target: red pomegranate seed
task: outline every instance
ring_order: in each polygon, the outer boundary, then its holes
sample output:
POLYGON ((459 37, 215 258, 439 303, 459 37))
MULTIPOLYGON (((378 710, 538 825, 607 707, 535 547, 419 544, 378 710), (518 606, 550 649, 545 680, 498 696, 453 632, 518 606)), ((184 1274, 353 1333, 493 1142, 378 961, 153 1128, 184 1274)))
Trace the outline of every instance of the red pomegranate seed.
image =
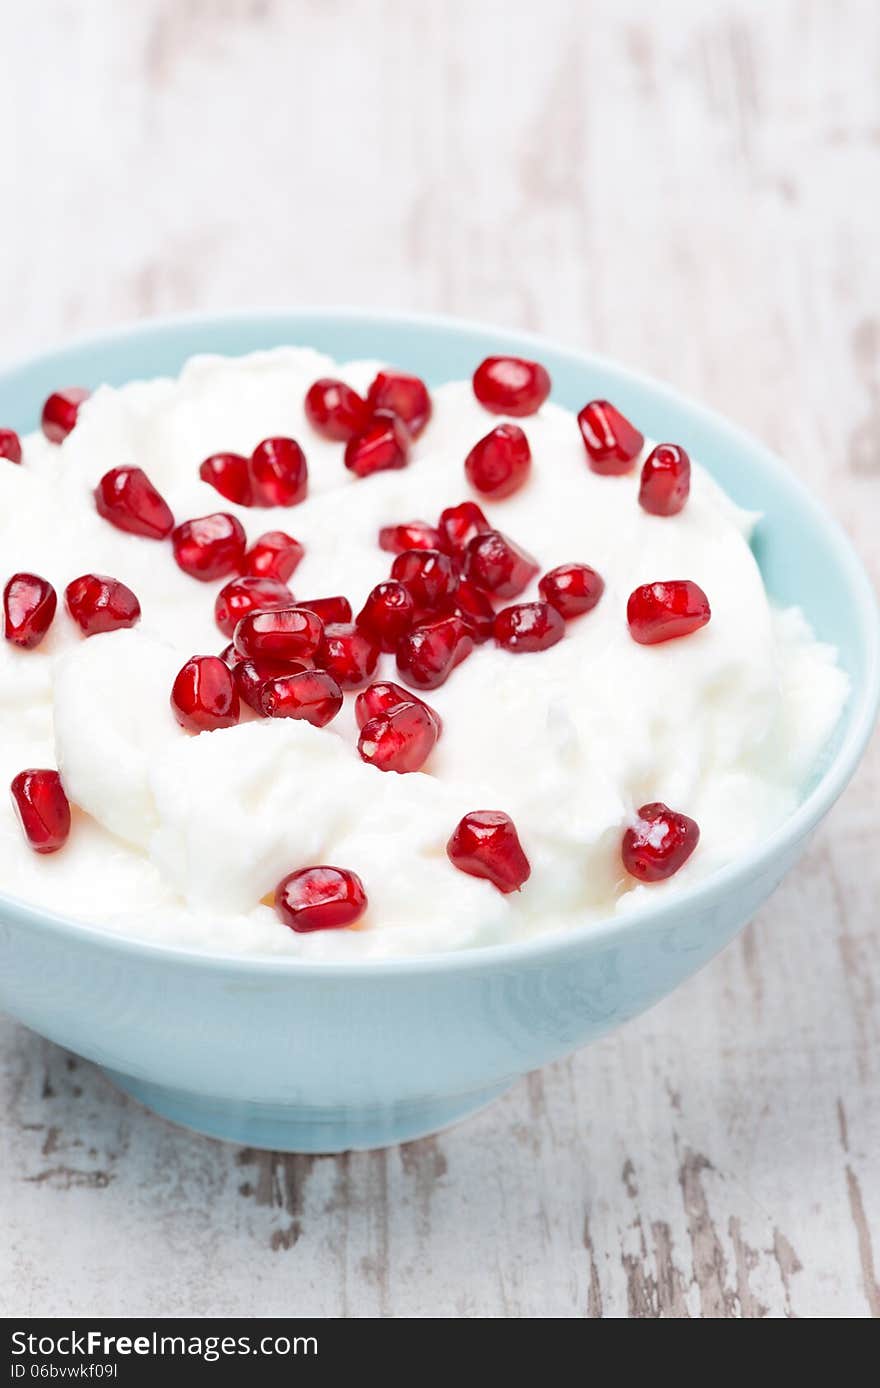
POLYGON ((355 715, 358 727, 361 730, 369 721, 388 714, 405 704, 415 703, 425 709, 435 723, 438 737, 442 730, 442 721, 439 714, 410 690, 389 680, 372 684, 358 694, 355 701, 355 715))
POLYGON ((317 669, 285 674, 265 681, 260 691, 259 710, 264 716, 272 718, 292 718, 307 721, 314 726, 323 727, 337 715, 343 704, 344 696, 340 685, 330 672, 317 669))
POLYGON ((297 600, 297 606, 304 608, 316 614, 325 625, 329 624, 350 623, 352 619, 352 608, 348 599, 340 594, 328 597, 307 600, 297 600))
POLYGON ((550 395, 551 379, 545 368, 536 362, 509 356, 487 357, 476 370, 473 377, 473 389, 478 400, 489 412, 519 417, 534 414, 550 395))
POLYGON ((109 576, 91 573, 81 576, 69 583, 65 591, 65 600, 68 612, 86 637, 115 630, 132 627, 140 619, 141 609, 137 597, 125 584, 109 576))
POLYGON ((460 618, 452 616, 418 626, 401 639, 396 652, 397 666, 403 677, 416 688, 425 689, 437 688, 444 683, 454 668, 473 651, 473 639, 460 618))
POLYGON ((681 446, 670 444, 660 444, 654 448, 645 461, 641 475, 639 501, 644 510, 659 517, 678 514, 683 508, 689 495, 691 467, 689 456, 681 446))
POLYGON ((80 405, 92 394, 88 389, 81 387, 70 387, 55 392, 48 397, 43 407, 41 425, 44 434, 52 443, 61 444, 76 425, 80 405))
POLYGON ((619 475, 630 471, 644 444, 644 436, 608 401, 596 400, 585 405, 578 415, 578 421, 591 468, 601 475, 619 475))
POLYGON ((377 374, 368 391, 367 402, 372 411, 387 411, 397 416, 406 427, 411 439, 421 435, 431 416, 432 406, 430 395, 424 382, 417 376, 385 369, 377 374))
POLYGON ((409 550, 398 555, 392 564, 391 577, 402 584, 411 594, 417 610, 421 613, 438 609, 451 599, 458 585, 457 569, 451 557, 440 551, 433 550, 409 550))
POLYGON ((110 470, 102 477, 94 493, 98 513, 120 530, 153 539, 164 539, 174 528, 174 519, 170 508, 140 467, 121 467, 110 470))
POLYGON ((296 932, 344 928, 351 926, 363 915, 367 907, 367 896, 361 880, 352 870, 323 865, 301 869, 286 876, 277 886, 275 892, 275 910, 282 922, 296 932))
POLYGON ((0 427, 0 458, 4 458, 19 465, 22 461, 22 449, 19 435, 13 430, 0 427))
POLYGON ((352 437, 345 446, 344 463, 347 469, 362 478, 383 470, 404 468, 409 460, 409 437, 406 429, 397 416, 387 411, 377 411, 362 432, 352 437))
POLYGON ((495 500, 501 499, 514 493, 527 481, 531 468, 531 452, 526 434, 517 425, 503 424, 496 427, 472 448, 465 461, 465 471, 470 484, 477 490, 495 500))
POLYGON ((539 571, 539 567, 532 557, 499 531, 490 530, 474 537, 469 543, 465 552, 463 576, 476 587, 491 594, 500 600, 512 599, 522 593, 539 571))
POLYGON ((14 809, 30 846, 38 853, 48 854, 59 850, 67 840, 71 825, 70 807, 58 771, 46 769, 27 769, 17 774, 12 781, 10 789, 14 809))
POLYGON ((313 383, 306 395, 304 405, 306 417, 314 429, 325 438, 339 442, 346 442, 365 428, 369 420, 371 409, 365 400, 344 382, 330 378, 322 378, 313 383))
POLYGON ((171 707, 177 721, 186 730, 194 733, 231 727, 238 722, 240 710, 239 699, 232 673, 222 659, 216 656, 193 656, 181 669, 175 679, 171 695, 171 707))
POLYGON ((331 623, 324 627, 323 639, 315 657, 315 664, 329 672, 343 689, 355 689, 369 681, 375 671, 380 652, 377 644, 353 623, 331 623))
POLYGON ((482 644, 493 636, 495 612, 489 597, 470 582, 463 580, 459 584, 454 597, 455 612, 477 644, 482 644))
POLYGON ((417 607, 409 590, 399 581, 391 580, 379 584, 372 590, 356 620, 359 628, 383 651, 389 652, 395 650, 400 639, 412 627, 417 607))
POLYGON ((638 643, 649 645, 689 635, 708 623, 711 616, 710 605, 705 593, 696 583, 688 580, 674 580, 643 585, 633 591, 627 602, 627 619, 631 635, 638 643))
POLYGON ((199 469, 200 478, 215 488, 223 497, 231 502, 247 507, 253 505, 253 493, 249 460, 245 456, 235 453, 219 453, 210 456, 201 463, 199 469))
POLYGON ((596 606, 604 590, 604 582, 600 575, 588 565, 572 563, 560 565, 547 573, 539 582, 540 595, 566 620, 582 615, 596 606))
POLYGON ((546 650, 560 641, 565 633, 565 623, 560 613, 547 602, 537 601, 510 606, 501 610, 495 617, 494 636, 499 645, 510 652, 523 653, 546 650))
POLYGON ((263 533, 245 554, 242 564, 242 572, 248 575, 259 577, 272 577, 286 583, 290 578, 302 559, 305 551, 303 545, 283 531, 278 530, 263 533))
POLYGON ((4 617, 4 633, 6 640, 25 649, 34 648, 43 640, 53 620, 57 605, 57 596, 54 588, 48 581, 37 575, 20 572, 13 575, 6 584, 3 595, 4 617))
POLYGON ((220 659, 222 659, 229 669, 234 671, 237 666, 242 663, 245 659, 234 647, 234 643, 230 642, 223 650, 220 654, 220 659))
POLYGON ((294 602, 293 594, 287 586, 278 579, 245 576, 233 579, 220 590, 215 602, 215 620, 221 632, 231 638, 238 622, 245 616, 256 611, 269 611, 292 606, 294 602))
POLYGON ((531 869, 512 820, 507 814, 497 811, 474 811, 464 816, 456 828, 447 845, 447 855, 456 868, 472 876, 489 879, 499 891, 505 894, 520 890, 529 877, 531 869))
POLYGON ((386 772, 408 773, 420 771, 433 750, 439 734, 437 723, 430 711, 421 701, 411 701, 397 706, 394 710, 370 719, 363 725, 358 742, 358 751, 364 761, 386 772))
POLYGON ((302 502, 306 498, 308 487, 308 470, 306 458, 300 446, 295 440, 283 436, 264 439, 254 450, 250 462, 250 469, 253 492, 253 505, 267 507, 281 506, 289 507, 302 502))
POLYGON ((466 501, 458 505, 445 509, 441 514, 438 529, 440 538, 437 547, 454 556, 462 555, 468 544, 476 535, 488 532, 492 527, 479 506, 471 501, 466 501))
POLYGON ((382 550, 395 554, 414 549, 431 549, 442 548, 439 531, 421 520, 408 523, 383 527, 379 530, 379 545, 382 550))
POLYGON ((177 526, 172 533, 172 543, 175 560, 184 572, 201 581, 217 580, 240 568, 245 553, 246 537, 241 523, 229 513, 215 513, 210 515, 186 521, 177 526))
POLYGON ((240 699, 256 712, 262 714, 261 696, 265 685, 270 681, 307 670, 308 666, 302 662, 282 662, 263 659, 257 660, 246 659, 232 648, 236 658, 233 662, 226 661, 232 670, 234 682, 240 699))
POLYGON ((233 638, 236 649, 249 658, 288 661, 310 659, 317 653, 324 631, 323 623, 315 614, 297 606, 281 609, 255 611, 244 617, 236 625, 233 638))
POLYGON ((628 873, 643 882, 650 883, 664 880, 678 871, 692 854, 698 843, 700 835, 699 827, 692 818, 670 809, 663 802, 653 802, 641 806, 637 813, 637 823, 626 830, 623 837, 621 854, 624 866, 628 873))

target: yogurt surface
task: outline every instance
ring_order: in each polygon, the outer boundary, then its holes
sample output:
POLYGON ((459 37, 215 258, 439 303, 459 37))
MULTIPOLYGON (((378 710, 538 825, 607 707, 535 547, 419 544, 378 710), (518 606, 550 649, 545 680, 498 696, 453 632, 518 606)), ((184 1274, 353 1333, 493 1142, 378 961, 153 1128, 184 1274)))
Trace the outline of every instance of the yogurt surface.
MULTIPOLYGON (((365 960, 501 943, 608 917, 681 891, 746 851, 789 813, 844 704, 847 682, 831 649, 816 642, 798 610, 772 611, 748 542, 756 518, 738 509, 695 462, 688 504, 675 518, 650 516, 637 503, 639 468, 620 478, 591 472, 573 413, 550 403, 522 421, 534 457, 529 481, 515 495, 493 504, 470 490, 462 463, 471 446, 501 420, 480 407, 467 380, 433 389, 433 416, 404 469, 357 480, 343 467, 341 446, 319 438, 304 417, 302 398, 316 377, 337 375, 364 393, 379 363, 338 365, 311 350, 288 348, 237 359, 195 357, 177 378, 100 388, 81 409, 77 426, 60 447, 30 435, 20 467, 0 459, 0 582, 18 569, 41 574, 59 591, 59 612, 44 642, 28 652, 0 640, 0 776, 7 785, 22 768, 58 766, 74 810, 73 831, 63 850, 45 858, 29 851, 6 796, 0 800, 0 885, 5 893, 117 932, 212 951, 365 960), (564 562, 587 562, 605 578, 605 593, 595 610, 567 624, 565 639, 545 652, 515 656, 489 642, 424 697, 443 716, 444 732, 422 773, 382 773, 359 759, 351 693, 340 716, 324 729, 287 719, 243 721, 233 728, 188 737, 168 706, 173 677, 189 656, 218 653, 226 644, 213 619, 214 598, 225 581, 201 584, 177 568, 169 545, 122 533, 98 516, 91 493, 104 472, 122 464, 141 466, 181 520, 223 510, 239 517, 252 543, 264 530, 285 529, 306 547, 290 586, 302 600, 344 593, 357 613, 371 587, 387 578, 392 557, 377 545, 380 526, 419 519, 434 523, 441 510, 470 497, 546 571, 564 562), (249 451, 269 435, 291 435, 303 445, 309 464, 309 499, 294 508, 243 508, 228 502, 198 476, 199 462, 214 451, 249 451), (370 904, 357 928, 294 934, 264 901, 284 874, 318 862, 348 867, 363 878, 370 904), (504 810, 512 817, 533 869, 524 890, 507 896, 450 865, 445 844, 462 815, 476 809, 504 810), (622 870, 619 843, 639 804, 658 799, 698 820, 700 847, 673 879, 642 886, 622 870), (627 597, 642 582, 691 578, 709 595, 713 618, 701 632, 659 645, 642 647, 629 636, 625 616, 627 597), (110 573, 136 592, 144 615, 135 628, 84 639, 62 609, 64 587, 85 572, 110 573)), ((383 656, 376 677, 400 680, 392 656, 383 656)), ((537 580, 516 602, 537 597, 537 580)))

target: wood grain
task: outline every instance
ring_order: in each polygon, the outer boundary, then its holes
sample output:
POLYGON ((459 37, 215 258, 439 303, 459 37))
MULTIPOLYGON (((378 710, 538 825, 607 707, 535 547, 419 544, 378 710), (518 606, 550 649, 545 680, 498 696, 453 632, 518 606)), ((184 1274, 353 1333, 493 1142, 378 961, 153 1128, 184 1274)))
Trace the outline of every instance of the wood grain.
MULTIPOLYGON (((8 359, 134 316, 178 310, 325 301, 452 312, 537 329, 639 366, 706 400, 777 447, 840 518, 880 580, 877 538, 880 476, 880 9, 870 0, 647 4, 647 0, 449 0, 445 3, 248 0, 47 0, 0 7, 0 148, 8 193, 2 221, 0 356, 8 359)), ((319 1159, 237 1151, 171 1128, 120 1097, 96 1071, 8 1021, 0 1026, 0 1218, 5 1232, 0 1302, 3 1314, 204 1314, 438 1317, 867 1317, 880 1315, 880 934, 878 930, 880 762, 877 745, 795 874, 738 942, 699 977, 623 1032, 527 1080, 477 1119, 438 1138, 381 1153, 319 1159)))

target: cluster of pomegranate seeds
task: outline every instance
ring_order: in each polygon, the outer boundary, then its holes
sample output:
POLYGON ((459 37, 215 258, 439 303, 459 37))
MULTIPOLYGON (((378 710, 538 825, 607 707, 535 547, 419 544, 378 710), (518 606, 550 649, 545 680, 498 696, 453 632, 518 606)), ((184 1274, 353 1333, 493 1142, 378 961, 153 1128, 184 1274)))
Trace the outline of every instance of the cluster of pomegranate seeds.
POLYGON ((220 656, 232 671, 234 682, 241 701, 245 703, 256 713, 262 713, 261 698, 263 687, 270 680, 303 671, 309 668, 305 662, 282 662, 264 659, 253 660, 243 657, 231 644, 220 656))
POLYGON ((343 624, 352 622, 352 608, 348 599, 340 594, 327 597, 307 600, 298 600, 296 605, 310 611, 317 615, 325 625, 330 624, 343 624))
POLYGON ((384 551, 396 554, 413 549, 435 549, 444 548, 439 530, 420 520, 407 523, 382 527, 379 532, 379 547, 384 551))
POLYGON ((267 532, 260 536, 245 554, 241 562, 241 572, 247 575, 258 577, 272 577, 286 584, 304 556, 304 548, 301 543, 281 530, 267 532))
POLYGON ((240 454, 230 452, 211 455, 199 465, 199 478, 212 486, 227 500, 248 507, 253 504, 253 493, 249 459, 240 454))
POLYGON ((463 576, 476 587, 500 600, 512 599, 522 593, 539 571, 539 566, 531 556, 498 530, 488 530, 474 536, 467 545, 464 556, 463 576))
POLYGON ((86 637, 134 626, 142 615, 138 599, 129 587, 120 581, 105 575, 90 573, 74 579, 65 589, 65 601, 68 613, 86 637))
POLYGON ((371 418, 365 429, 347 442, 344 452, 344 463, 346 468, 360 478, 367 477, 379 471, 404 468, 409 460, 410 438, 405 426, 396 415, 388 411, 377 411, 371 418))
POLYGON ((306 394, 304 405, 306 415, 312 427, 326 439, 345 444, 344 461, 346 468, 361 479, 383 470, 403 468, 408 463, 411 443, 424 429, 432 413, 431 397, 425 384, 419 377, 403 372, 387 369, 379 372, 369 387, 366 399, 340 380, 324 377, 312 384, 306 394))
POLYGON ((24 649, 31 649, 39 645, 45 636, 54 618, 57 605, 57 597, 54 587, 46 579, 34 574, 20 572, 15 574, 8 580, 3 592, 4 634, 6 640, 24 649))
POLYGON ((357 697, 355 712, 360 732, 358 751, 364 761, 386 772, 392 771, 402 774, 421 770, 431 753, 442 731, 441 719, 431 707, 410 692, 391 682, 373 684, 357 697))
POLYGON ((561 640, 565 634, 565 622, 559 612, 547 602, 537 601, 509 606, 498 612, 494 621, 494 636, 500 646, 512 652, 535 652, 547 649, 561 640))
POLYGON ((323 865, 301 869, 286 875, 275 889, 275 910, 282 922, 297 932, 344 928, 354 925, 366 911, 367 896, 361 879, 351 870, 323 865))
POLYGON ((22 449, 19 435, 13 430, 5 428, 0 428, 0 457, 8 460, 16 464, 22 464, 22 449))
POLYGON ((181 669, 175 679, 171 694, 171 708, 178 723, 189 732, 196 733, 230 727, 238 723, 240 711, 239 697, 231 671, 222 658, 215 656, 193 656, 181 669))
POLYGON ((304 451, 294 439, 276 435, 260 442, 249 457, 231 452, 213 454, 200 463, 199 474, 202 480, 210 484, 227 500, 246 507, 290 507, 304 501, 308 488, 308 467, 304 451))
POLYGON ((331 441, 344 443, 363 430, 368 422, 371 410, 366 401, 355 391, 342 381, 331 378, 321 378, 313 383, 305 397, 304 408, 307 419, 314 429, 323 437, 331 441))
POLYGON ((519 417, 534 414, 548 398, 551 388, 551 379, 545 368, 537 362, 510 356, 487 357, 475 371, 473 377, 473 388, 477 399, 489 412, 519 417))
POLYGON ((639 502, 643 509, 652 514, 660 516, 670 516, 680 513, 689 496, 691 467, 689 456, 683 447, 671 444, 659 444, 651 452, 644 463, 640 479, 639 502))
POLYGON ((678 871, 689 858, 698 844, 700 831, 696 821, 681 813, 672 810, 662 802, 653 802, 641 806, 637 813, 637 823, 624 832, 621 850, 622 861, 627 872, 644 883, 652 883, 666 879, 678 871))
POLYGON ((473 651, 474 641, 461 617, 452 615, 417 626, 402 638, 397 648, 397 666, 403 676, 418 689, 434 689, 443 684, 452 672, 473 651))
POLYGON ((236 650, 245 657, 252 659, 267 659, 285 662, 313 658, 321 644, 324 633, 323 623, 314 613, 295 605, 282 608, 254 610, 239 620, 234 630, 233 639, 236 650))
POLYGON ((317 727, 323 727, 337 715, 343 705, 344 695, 339 683, 328 671, 321 669, 294 669, 289 672, 274 676, 263 682, 260 688, 257 709, 263 716, 274 718, 292 718, 305 720, 317 727))
POLYGON ((46 400, 42 410, 41 425, 43 433, 50 442, 57 444, 62 443, 76 425, 79 409, 82 403, 89 398, 91 392, 83 387, 69 387, 52 393, 46 400))
POLYGON ((514 823, 506 813, 498 811, 473 811, 464 816, 453 833, 447 845, 447 855, 454 866, 469 875, 488 879, 500 891, 506 894, 520 890, 531 874, 530 864, 522 848, 514 823))
POLYGON ((240 569, 245 556, 246 536, 241 523, 229 513, 215 513, 183 522, 174 529, 171 536, 174 557, 179 567, 190 576, 202 581, 214 581, 240 569))
POLYGON ((609 401, 597 400, 586 404, 577 416, 590 467, 596 472, 605 475, 620 475, 630 471, 644 446, 644 437, 609 401))
POLYGON ((49 769, 28 769, 16 774, 10 785, 13 806, 27 841, 36 853, 47 854, 58 851, 67 840, 71 825, 70 807, 58 771, 49 769))
POLYGON ((561 565, 545 574, 539 582, 539 590, 543 599, 551 605, 564 619, 569 620, 590 611, 596 606, 604 591, 604 581, 598 573, 588 565, 572 563, 561 565))
POLYGON ((324 626, 322 639, 314 658, 317 666, 332 676, 341 688, 346 690, 359 688, 370 680, 376 669, 380 653, 379 646, 354 623, 329 623, 324 626))
POLYGON ((410 437, 415 439, 422 433, 432 414, 432 405, 429 392, 425 384, 419 377, 396 371, 384 370, 378 373, 368 390, 367 403, 371 413, 386 411, 395 415, 405 426, 410 437))
POLYGON ((293 592, 277 578, 244 576, 230 580, 220 591, 215 601, 215 620, 221 632, 231 639, 238 621, 255 611, 268 611, 292 606, 294 602, 293 592))
POLYGON ((475 444, 465 459, 465 473, 473 488, 496 501, 515 493, 527 481, 531 468, 531 450, 525 433, 516 425, 502 423, 475 444))
POLYGON ((691 580, 674 580, 643 585, 634 590, 627 602, 627 619, 630 632, 634 640, 643 645, 656 644, 691 634, 707 624, 711 616, 709 601, 702 589, 691 580))
POLYGON ((174 518, 170 509, 141 468, 127 466, 111 469, 102 477, 94 493, 98 513, 120 530, 148 538, 159 540, 166 538, 174 527, 174 518))

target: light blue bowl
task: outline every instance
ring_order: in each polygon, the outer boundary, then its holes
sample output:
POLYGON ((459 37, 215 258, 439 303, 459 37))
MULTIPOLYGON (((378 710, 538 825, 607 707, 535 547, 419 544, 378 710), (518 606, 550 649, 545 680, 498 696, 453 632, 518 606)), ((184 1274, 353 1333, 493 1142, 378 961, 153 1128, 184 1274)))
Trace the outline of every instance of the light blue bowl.
POLYGON ((153 322, 54 352, 0 375, 0 423, 30 431, 46 395, 58 385, 111 383, 176 372, 190 354, 206 351, 235 354, 286 343, 310 344, 339 358, 376 357, 414 369, 433 383, 469 375, 482 356, 501 350, 538 358, 551 370, 556 400, 577 410, 589 397, 611 397, 652 436, 684 443, 742 506, 764 512, 755 548, 771 596, 804 609, 819 637, 837 646, 853 688, 835 736, 796 813, 751 854, 682 896, 628 921, 613 920, 535 941, 454 954, 363 965, 214 957, 118 938, 0 896, 0 1005, 38 1032, 105 1067, 120 1087, 168 1118, 222 1139, 291 1151, 328 1152, 382 1146, 429 1133, 480 1108, 526 1072, 564 1055, 652 1005, 711 958, 751 917, 803 851, 808 836, 842 791, 858 763, 876 715, 880 677, 877 613, 868 580, 844 536, 786 468, 756 442, 667 389, 617 366, 520 334, 448 320, 337 311, 306 311, 153 322))

